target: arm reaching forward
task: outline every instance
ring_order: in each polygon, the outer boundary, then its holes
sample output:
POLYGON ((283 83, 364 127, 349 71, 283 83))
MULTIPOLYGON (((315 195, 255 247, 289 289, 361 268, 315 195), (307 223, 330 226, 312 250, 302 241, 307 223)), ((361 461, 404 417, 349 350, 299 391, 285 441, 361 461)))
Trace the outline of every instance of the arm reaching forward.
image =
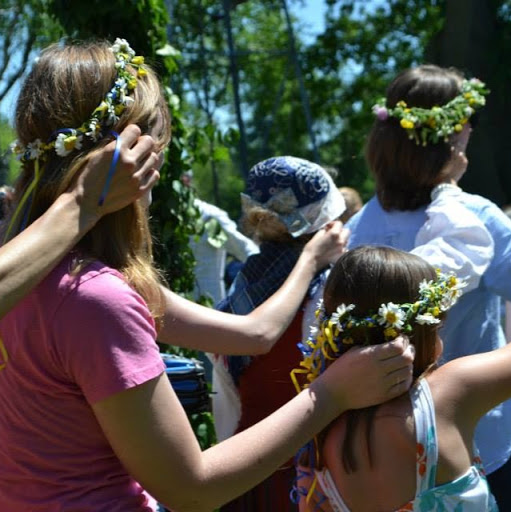
POLYGON ((213 310, 190 302, 167 289, 163 289, 166 305, 164 324, 158 335, 158 341, 174 345, 183 346, 218 354, 241 355, 255 355, 268 352, 292 320, 306 293, 311 280, 318 271, 336 260, 345 249, 349 232, 343 228, 341 223, 336 221, 318 232, 306 245, 292 272, 279 290, 248 315, 234 315, 213 310))

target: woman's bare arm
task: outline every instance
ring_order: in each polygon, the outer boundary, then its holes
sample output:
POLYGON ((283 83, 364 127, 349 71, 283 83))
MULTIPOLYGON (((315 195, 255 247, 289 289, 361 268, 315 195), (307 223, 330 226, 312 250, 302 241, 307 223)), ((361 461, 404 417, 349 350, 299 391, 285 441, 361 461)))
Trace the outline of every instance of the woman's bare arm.
POLYGON ((334 222, 317 233, 306 245, 296 265, 281 288, 266 301, 248 315, 235 315, 221 312, 192 303, 167 289, 163 290, 166 303, 166 309, 163 327, 158 334, 158 341, 170 344, 214 353, 235 355, 248 354, 256 355, 268 352, 276 341, 286 329, 294 317, 307 292, 310 281, 318 271, 337 259, 345 249, 349 233, 340 222, 334 222))
POLYGON ((157 156, 153 152, 154 141, 148 136, 140 137, 140 129, 134 125, 130 125, 121 133, 122 147, 118 164, 107 196, 103 205, 98 207, 98 202, 107 174, 115 147, 115 142, 111 143, 91 158, 72 189, 61 195, 44 215, 38 219, 16 237, 0 248, 0 318, 4 315, 35 286, 39 283, 62 258, 98 220, 101 216, 124 207, 139 197, 158 180, 159 174, 154 170, 157 156))

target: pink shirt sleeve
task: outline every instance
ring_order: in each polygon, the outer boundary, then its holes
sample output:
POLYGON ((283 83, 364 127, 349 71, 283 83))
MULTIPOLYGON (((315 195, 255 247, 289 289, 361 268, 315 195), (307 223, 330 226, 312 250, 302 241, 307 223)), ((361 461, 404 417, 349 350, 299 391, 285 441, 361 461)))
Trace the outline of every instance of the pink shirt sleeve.
POLYGON ((160 375, 166 369, 155 341, 156 335, 153 319, 142 297, 131 288, 114 270, 104 268, 99 271, 93 270, 85 273, 70 289, 53 318, 55 335, 54 342, 56 356, 70 380, 76 384, 89 403, 97 402, 111 395, 141 384, 160 375))

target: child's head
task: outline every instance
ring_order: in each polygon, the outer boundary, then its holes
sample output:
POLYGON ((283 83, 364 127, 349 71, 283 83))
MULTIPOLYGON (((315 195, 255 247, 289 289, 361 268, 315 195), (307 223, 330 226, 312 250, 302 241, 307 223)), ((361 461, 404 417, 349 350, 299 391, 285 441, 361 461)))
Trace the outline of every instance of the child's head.
POLYGON ((432 65, 424 65, 401 72, 388 87, 385 101, 374 106, 376 118, 368 139, 366 157, 369 166, 376 179, 377 194, 384 209, 412 210, 429 203, 431 190, 446 177, 441 174, 452 155, 451 146, 459 146, 457 139, 461 137, 467 140, 468 122, 476 109, 484 104, 484 84, 476 80, 465 81, 462 74, 451 68, 447 69, 432 65), (468 97, 467 93, 477 98, 468 97))
POLYGON ((303 235, 311 235, 332 221, 338 219, 345 209, 344 199, 328 173, 321 166, 306 160, 289 156, 270 158, 259 163, 250 170, 247 182, 246 193, 241 195, 243 216, 242 225, 247 235, 259 241, 291 242, 303 235))
POLYGON ((318 307, 316 325, 312 326, 310 336, 301 347, 304 357, 301 368, 306 368, 306 378, 308 382, 312 381, 334 361, 352 347, 380 344, 395 338, 401 333, 407 335, 415 348, 414 377, 419 377, 435 363, 441 351, 437 330, 447 311, 456 301, 463 284, 458 282, 454 275, 444 275, 437 271, 423 259, 412 254, 388 247, 362 246, 342 255, 331 270, 325 286, 323 299, 318 307))
MULTIPOLYGON (((414 363, 414 376, 419 377, 436 361, 438 355, 437 338, 438 323, 444 316, 444 311, 438 311, 434 317, 429 319, 430 323, 417 323, 417 314, 424 313, 424 308, 419 308, 415 314, 410 313, 408 319, 402 318, 403 325, 399 327, 400 317, 406 310, 405 305, 417 303, 421 298, 420 290, 424 282, 438 282, 438 276, 434 268, 421 258, 412 254, 387 247, 363 246, 347 252, 340 257, 331 271, 325 286, 323 303, 326 316, 331 316, 341 304, 356 306, 349 314, 351 318, 364 320, 365 325, 344 331, 352 340, 353 345, 366 345, 379 344, 393 338, 400 332, 405 332, 416 349, 416 357, 414 363), (385 312, 392 317, 388 323, 384 321, 385 312), (407 323, 411 327, 408 333, 404 327, 407 323), (392 306, 386 307, 391 303, 396 307, 394 314, 392 306), (375 321, 365 321, 373 315, 375 321)), ((349 344, 340 343, 341 353, 349 348, 349 344)), ((430 301, 427 307, 434 307, 437 301, 430 301)))
MULTIPOLYGON (((21 157, 22 169, 16 188, 17 212, 11 220, 13 236, 45 212, 60 194, 68 188, 94 151, 102 147, 113 139, 112 131, 119 133, 130 123, 138 124, 143 133, 153 135, 161 151, 170 141, 170 118, 159 82, 154 72, 123 40, 117 40, 113 46, 105 42, 94 42, 53 45, 44 50, 36 61, 21 90, 16 109, 17 150, 21 157), (33 187, 33 191, 25 202, 21 199, 28 187, 33 187)), ((146 288, 144 274, 151 261, 151 242, 146 209, 137 202, 117 212, 104 216, 79 244, 85 258, 96 258, 125 273, 126 277, 142 292, 146 288)))

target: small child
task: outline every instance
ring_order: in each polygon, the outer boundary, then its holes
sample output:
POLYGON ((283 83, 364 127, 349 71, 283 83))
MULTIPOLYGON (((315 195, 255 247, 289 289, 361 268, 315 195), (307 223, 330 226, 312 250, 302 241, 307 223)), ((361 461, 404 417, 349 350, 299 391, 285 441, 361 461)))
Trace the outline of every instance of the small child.
POLYGON ((438 330, 449 308, 455 303, 462 285, 453 274, 442 274, 416 255, 386 247, 366 246, 344 253, 331 271, 324 290, 324 301, 319 307, 316 326, 302 348, 304 359, 299 370, 294 373, 296 380, 310 383, 332 363, 352 347, 376 345, 399 333, 407 334, 416 351, 414 370, 415 383, 409 393, 376 407, 343 413, 316 438, 316 448, 301 456, 297 483, 301 511, 371 512, 382 511, 496 511, 497 507, 488 487, 473 440, 475 426, 482 415, 499 403, 511 397, 511 347, 458 359, 438 367, 437 362, 443 349, 438 330), (314 463, 313 452, 318 454, 319 460, 314 463))

